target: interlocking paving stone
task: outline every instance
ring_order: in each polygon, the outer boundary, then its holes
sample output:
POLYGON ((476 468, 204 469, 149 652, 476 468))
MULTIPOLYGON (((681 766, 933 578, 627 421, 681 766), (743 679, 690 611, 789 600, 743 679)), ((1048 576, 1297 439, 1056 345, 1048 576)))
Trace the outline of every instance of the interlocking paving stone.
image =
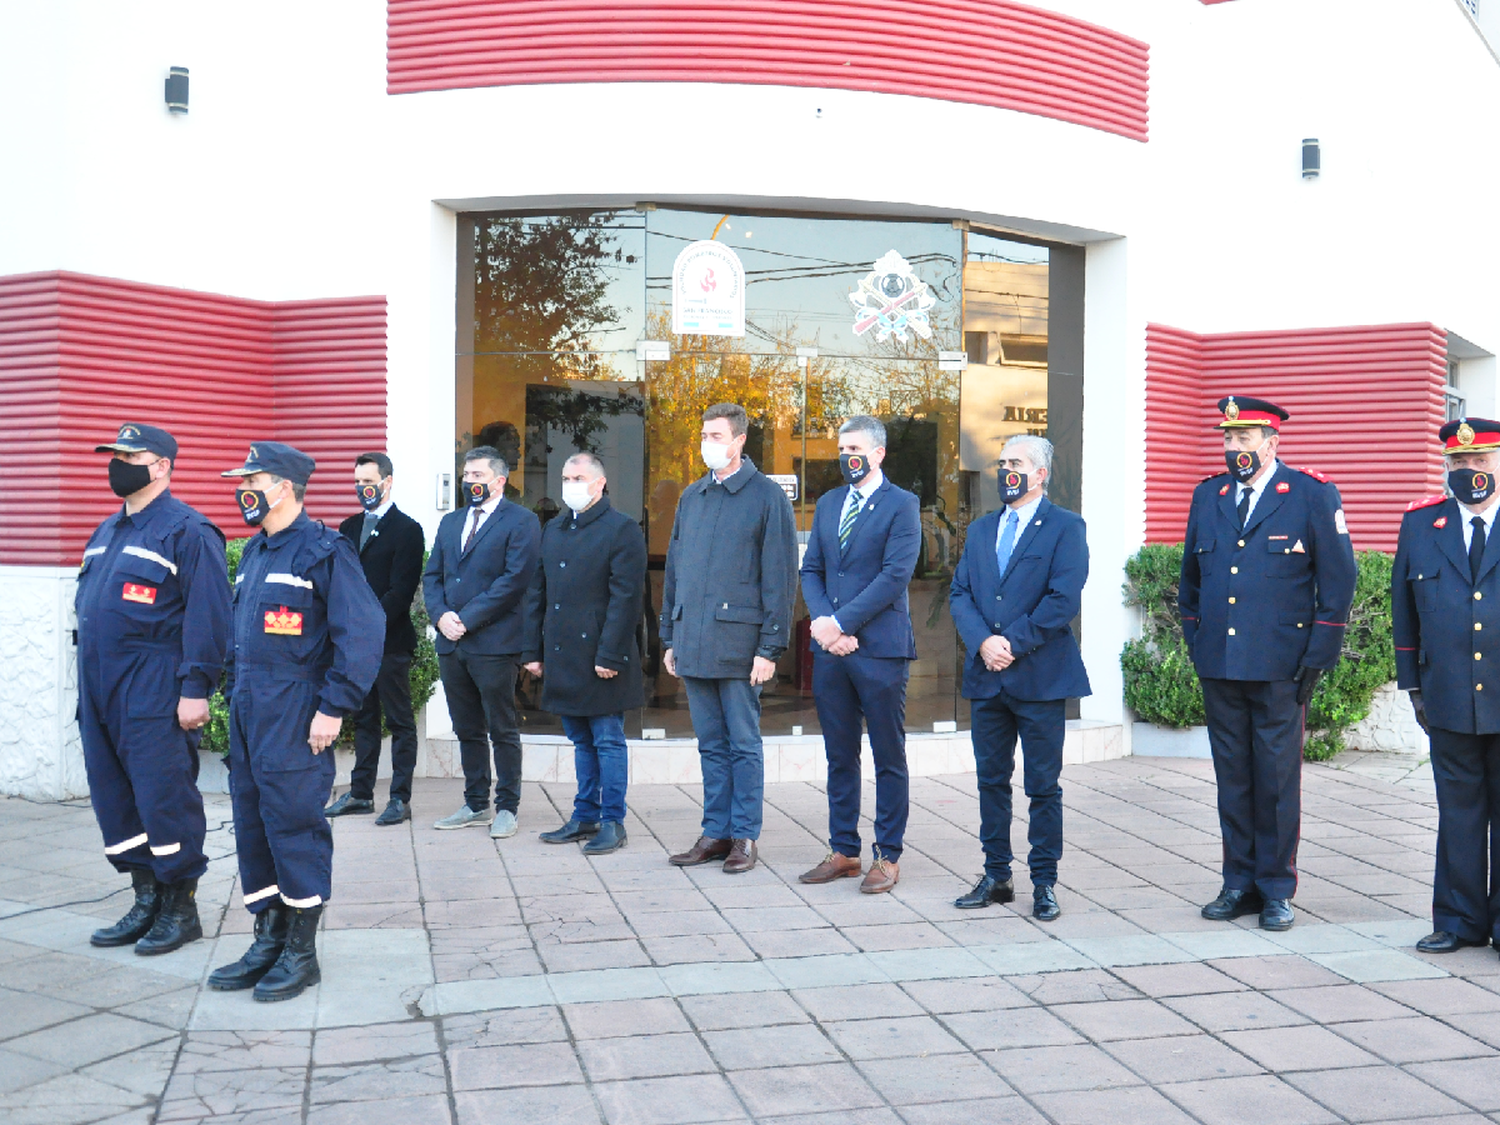
MULTIPOLYGON (((1303 884, 1293 931, 1268 935, 1250 917, 1228 925, 1202 921, 1197 908, 1217 891, 1218 828, 1209 763, 1138 759, 1065 770, 1068 847, 1059 888, 1064 917, 1045 927, 1030 918, 1023 873, 1014 905, 959 913, 951 901, 971 885, 980 860, 972 775, 916 780, 902 882, 890 896, 860 897, 854 880, 815 888, 794 880, 823 854, 827 801, 817 785, 770 785, 761 865, 747 876, 669 868, 664 857, 698 833, 698 789, 666 786, 631 790, 630 848, 597 861, 535 840, 567 814, 568 786, 524 786, 520 835, 497 845, 483 833, 434 834, 428 825, 457 804, 460 782, 418 781, 414 824, 386 833, 362 817, 336 822, 336 893, 320 938, 325 984, 285 1005, 201 990, 204 971, 237 956, 248 942, 249 919, 237 897, 224 798, 211 798, 215 856, 199 893, 208 938, 164 959, 88 947, 87 934, 123 911, 129 885, 102 862, 89 809, 0 801, 0 838, 48 840, 44 858, 0 856, 0 1005, 0 1117, 9 1125, 212 1121, 219 1125, 408 1125, 508 1120, 627 1121, 765 1120, 806 1125, 976 1122, 1224 1120, 1223 1106, 1267 1105, 1269 1121, 1443 1115, 1457 1125, 1500 1084, 1500 965, 1491 949, 1424 958, 1410 947, 1425 932, 1434 823, 1430 773, 1365 754, 1304 770, 1303 884), (50 1051, 43 1033, 105 1021, 67 1063, 4 1051, 19 1044, 50 1051), (118 1031, 154 1027, 144 1044, 118 1031)), ((1024 808, 1012 836, 1024 855, 1024 808)))

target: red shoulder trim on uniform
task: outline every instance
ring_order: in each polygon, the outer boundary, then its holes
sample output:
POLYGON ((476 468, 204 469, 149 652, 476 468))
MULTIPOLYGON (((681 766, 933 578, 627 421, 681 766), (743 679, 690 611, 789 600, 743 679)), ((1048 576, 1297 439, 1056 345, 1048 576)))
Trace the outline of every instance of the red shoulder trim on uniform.
POLYGON ((1324 483, 1328 483, 1329 479, 1327 475, 1315 469, 1307 467, 1302 467, 1298 470, 1324 483))
POLYGON ((1416 500, 1407 505, 1405 510, 1408 512, 1435 505, 1443 502, 1448 498, 1443 495, 1433 495, 1416 500))

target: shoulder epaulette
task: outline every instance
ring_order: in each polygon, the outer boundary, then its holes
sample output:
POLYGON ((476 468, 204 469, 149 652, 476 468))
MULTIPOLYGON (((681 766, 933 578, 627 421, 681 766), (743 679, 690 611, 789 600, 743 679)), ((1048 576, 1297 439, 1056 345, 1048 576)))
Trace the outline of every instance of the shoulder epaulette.
POLYGON ((1323 483, 1329 483, 1329 479, 1327 475, 1317 470, 1306 467, 1301 467, 1299 471, 1314 478, 1323 483))
POLYGON ((1405 510, 1409 512, 1432 506, 1443 502, 1448 498, 1443 495, 1433 495, 1416 500, 1408 504, 1405 510))

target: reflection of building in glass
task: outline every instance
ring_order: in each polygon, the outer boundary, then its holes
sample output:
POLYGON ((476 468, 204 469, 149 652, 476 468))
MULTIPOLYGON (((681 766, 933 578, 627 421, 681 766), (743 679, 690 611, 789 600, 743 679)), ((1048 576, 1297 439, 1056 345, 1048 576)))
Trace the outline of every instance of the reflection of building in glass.
MULTIPOLYGON (((661 209, 546 216, 469 215, 463 219, 460 243, 469 252, 459 288, 456 446, 489 440, 515 452, 514 496, 545 519, 557 510, 562 464, 574 451, 586 449, 604 458, 613 504, 643 521, 653 568, 648 602, 656 607, 677 498, 704 470, 698 450, 702 410, 716 401, 738 402, 752 419, 745 451, 763 471, 795 479, 797 526, 806 532, 819 497, 840 487, 837 427, 852 414, 874 414, 888 426, 887 477, 920 497, 925 540, 910 592, 919 656, 912 669, 907 712, 914 729, 967 718, 956 692, 961 649, 947 611, 947 588, 969 521, 999 501, 992 466, 1006 435, 1049 429, 1048 376, 1049 249, 961 230, 948 223, 723 214, 661 209), (746 268, 746 333, 742 338, 672 334, 671 273, 678 252, 716 230, 746 268), (925 309, 930 335, 858 332, 850 294, 892 250, 907 262, 933 303, 925 309), (640 341, 665 344, 664 358, 645 360, 640 341)), ((764 727, 768 734, 818 729, 809 691, 807 637, 803 629, 766 694, 764 727)), ((640 725, 688 735, 687 707, 678 680, 657 673, 640 725)), ((551 717, 529 713, 531 729, 550 729, 551 717)))

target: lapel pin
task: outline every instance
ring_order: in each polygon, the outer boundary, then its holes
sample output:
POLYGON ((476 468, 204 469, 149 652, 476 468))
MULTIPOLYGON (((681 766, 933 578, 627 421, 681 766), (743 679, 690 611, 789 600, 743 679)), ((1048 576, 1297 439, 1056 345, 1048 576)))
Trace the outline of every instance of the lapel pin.
POLYGON ((1278 483, 1275 490, 1279 493, 1288 493, 1291 487, 1288 482, 1283 481, 1278 483))

